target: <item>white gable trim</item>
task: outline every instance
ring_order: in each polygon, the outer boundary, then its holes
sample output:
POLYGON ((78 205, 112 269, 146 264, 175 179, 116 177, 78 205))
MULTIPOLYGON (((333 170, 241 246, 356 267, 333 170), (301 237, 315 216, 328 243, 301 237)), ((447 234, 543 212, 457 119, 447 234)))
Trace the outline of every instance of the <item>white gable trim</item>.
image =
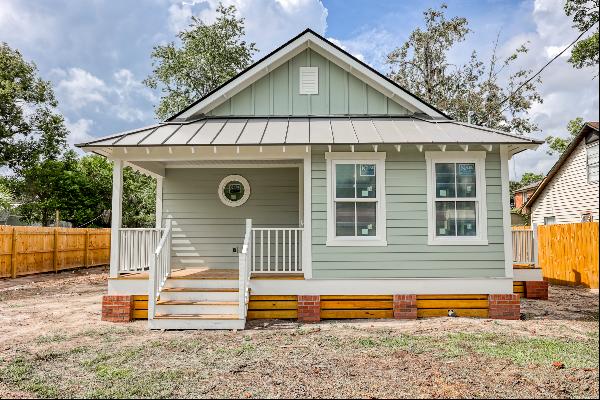
POLYGON ((393 84, 338 49, 330 43, 311 32, 307 31, 303 34, 263 60, 202 100, 177 116, 174 120, 185 120, 196 114, 205 114, 255 82, 303 51, 309 48, 317 52, 348 72, 354 75, 385 95, 411 111, 424 113, 432 117, 445 118, 442 114, 393 84))

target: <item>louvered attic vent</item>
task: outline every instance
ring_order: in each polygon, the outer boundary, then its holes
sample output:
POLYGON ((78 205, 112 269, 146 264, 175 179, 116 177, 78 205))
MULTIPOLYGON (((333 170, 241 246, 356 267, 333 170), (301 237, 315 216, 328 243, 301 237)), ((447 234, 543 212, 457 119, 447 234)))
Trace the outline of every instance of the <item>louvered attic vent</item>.
POLYGON ((299 86, 299 93, 307 95, 314 95, 318 94, 318 67, 299 67, 299 86))

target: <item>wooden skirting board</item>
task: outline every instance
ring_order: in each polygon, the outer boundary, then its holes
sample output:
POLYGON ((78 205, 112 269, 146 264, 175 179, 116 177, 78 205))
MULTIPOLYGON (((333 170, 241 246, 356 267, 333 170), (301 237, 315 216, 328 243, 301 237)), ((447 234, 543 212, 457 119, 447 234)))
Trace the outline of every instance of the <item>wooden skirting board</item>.
POLYGON ((522 281, 517 281, 513 282, 513 293, 515 294, 519 294, 519 295, 522 299, 525 295, 525 283, 522 281))
POLYGON ((470 317, 487 318, 489 314, 488 311, 489 306, 488 295, 417 295, 417 318, 434 317, 439 317, 448 316, 450 310, 454 311, 456 317, 470 317))
MULTIPOLYGON (((393 318, 393 295, 322 295, 321 300, 321 319, 388 319, 393 318)), ((420 318, 448 316, 449 310, 453 310, 457 317, 464 317, 487 318, 489 305, 488 295, 417 295, 417 316, 420 318)), ((264 319, 298 319, 298 296, 292 295, 252 295, 249 302, 247 320, 264 319)), ((134 297, 134 319, 147 319, 148 311, 148 296, 139 295, 134 297)), ((515 293, 524 294, 524 282, 514 282, 515 293)))
POLYGON ((148 319, 148 295, 134 295, 133 298, 134 305, 133 310, 133 316, 132 314, 133 319, 148 319))
POLYGON ((298 315, 297 309, 298 305, 297 296, 293 295, 274 296, 252 295, 249 302, 247 317, 248 320, 259 319, 297 319, 298 315))
POLYGON ((321 296, 321 319, 368 319, 393 318, 393 296, 391 295, 331 295, 321 296))

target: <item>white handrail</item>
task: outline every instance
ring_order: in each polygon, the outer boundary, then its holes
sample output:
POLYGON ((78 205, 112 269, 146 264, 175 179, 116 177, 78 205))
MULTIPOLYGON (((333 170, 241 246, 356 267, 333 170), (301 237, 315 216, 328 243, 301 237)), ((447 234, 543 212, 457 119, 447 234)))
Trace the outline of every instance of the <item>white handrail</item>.
POLYGON ((171 274, 171 225, 170 220, 167 220, 167 226, 157 246, 153 252, 150 261, 150 268, 149 275, 150 279, 149 286, 148 311, 148 320, 154 319, 155 315, 156 303, 165 284, 168 278, 171 274))
POLYGON ((268 227, 261 227, 257 228, 252 228, 252 244, 251 269, 253 273, 295 273, 302 272, 302 236, 303 228, 295 227, 276 228, 268 227))
POLYGON ((240 319, 245 319, 247 314, 247 307, 249 302, 250 286, 250 276, 251 272, 250 263, 251 259, 252 221, 251 219, 246 219, 246 230, 242 249, 238 256, 239 258, 239 305, 238 314, 240 319))
POLYGON ((163 228, 120 228, 118 232, 120 244, 119 249, 119 273, 136 272, 140 272, 148 269, 150 265, 151 254, 156 248, 164 230, 163 228))

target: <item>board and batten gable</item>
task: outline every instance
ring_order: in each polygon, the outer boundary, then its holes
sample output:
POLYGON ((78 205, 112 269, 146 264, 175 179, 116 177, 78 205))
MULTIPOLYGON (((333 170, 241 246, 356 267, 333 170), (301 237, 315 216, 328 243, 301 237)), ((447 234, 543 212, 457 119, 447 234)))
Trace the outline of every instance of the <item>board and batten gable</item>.
POLYGON ((197 267, 223 268, 238 269, 238 254, 233 252, 233 247, 242 247, 245 230, 245 220, 251 217, 254 227, 299 227, 299 172, 297 167, 286 167, 271 168, 168 168, 163 183, 163 221, 170 219, 172 223, 172 260, 174 268, 197 267), (218 188, 221 180, 229 175, 240 175, 248 180, 252 194, 244 205, 236 207, 230 207, 223 204, 218 195, 218 188))
POLYGON ((329 150, 324 146, 313 146, 312 153, 312 275, 314 279, 375 278, 480 278, 505 277, 505 266, 501 170, 500 155, 498 145, 486 155, 485 163, 488 245, 428 246, 427 183, 427 171, 424 153, 411 146, 403 147, 399 153, 391 146, 381 146, 379 150, 387 153, 385 163, 387 246, 367 247, 344 247, 326 246, 327 234, 327 182, 325 153, 329 150))
POLYGON ((410 111, 313 50, 307 49, 244 89, 209 112, 209 116, 272 116, 349 115, 411 115, 410 111), (318 94, 300 94, 300 67, 318 67, 318 94))
POLYGON ((555 223, 560 224, 576 223, 581 222, 582 213, 592 213, 594 221, 600 220, 599 211, 599 182, 592 183, 588 182, 587 169, 587 157, 585 140, 581 140, 579 144, 568 158, 532 205, 531 210, 531 220, 533 224, 544 225, 544 217, 555 217, 555 223))

